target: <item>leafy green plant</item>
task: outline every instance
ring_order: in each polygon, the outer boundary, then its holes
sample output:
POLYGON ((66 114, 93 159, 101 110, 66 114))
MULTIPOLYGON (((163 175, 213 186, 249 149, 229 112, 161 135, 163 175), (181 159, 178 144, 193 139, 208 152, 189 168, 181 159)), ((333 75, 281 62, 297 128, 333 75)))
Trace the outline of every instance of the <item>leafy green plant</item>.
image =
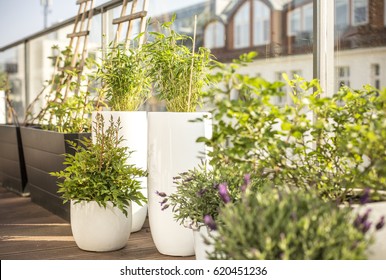
POLYGON ((103 86, 102 90, 104 95, 106 95, 107 101, 112 109, 118 111, 136 111, 149 98, 150 90, 150 78, 148 74, 148 67, 145 62, 145 53, 142 48, 126 48, 125 45, 118 45, 118 46, 110 48, 98 70, 97 77, 101 79, 103 86))
MULTIPOLYGON (((72 51, 68 46, 65 50, 61 51, 59 55, 55 57, 55 69, 64 69, 53 74, 52 79, 46 82, 46 84, 33 102, 28 106, 24 124, 35 124, 44 129, 65 133, 73 133, 90 132, 91 128, 91 113, 96 110, 99 103, 99 96, 95 95, 91 90, 91 84, 93 80, 92 75, 88 73, 96 65, 94 59, 90 58, 85 60, 85 65, 82 65, 78 62, 75 67, 71 67, 71 63, 73 56, 72 51), (37 114, 33 113, 39 103, 44 103, 39 109, 37 114), (84 66, 84 71, 79 70, 84 66)), ((55 45, 52 49, 60 50, 55 45)))
POLYGON ((179 112, 192 112, 196 111, 197 106, 201 105, 203 93, 203 87, 208 84, 207 73, 208 75, 208 68, 211 62, 210 50, 201 47, 196 51, 194 51, 194 39, 188 36, 176 33, 171 27, 175 19, 175 15, 171 22, 163 23, 161 27, 165 33, 157 32, 150 32, 150 42, 143 46, 144 49, 147 54, 149 59, 148 63, 151 67, 149 72, 153 80, 154 86, 159 98, 166 101, 166 106, 168 111, 179 112), (193 50, 189 49, 186 45, 193 44, 193 50))
POLYGON ((0 71, 0 90, 6 90, 8 87, 7 77, 7 73, 6 73, 2 71, 0 71))
POLYGON ((292 88, 290 95, 293 105, 280 106, 273 103, 273 98, 282 94, 281 89, 284 84, 276 82, 271 83, 263 79, 239 76, 237 80, 242 81, 242 88, 248 88, 250 97, 232 100, 226 98, 218 100, 212 113, 215 121, 211 139, 202 138, 198 139, 211 148, 211 165, 216 166, 235 163, 243 166, 263 179, 277 183, 304 189, 317 189, 323 198, 342 201, 357 198, 356 189, 362 190, 369 187, 375 190, 372 194, 373 200, 385 200, 386 174, 383 167, 386 162, 386 155, 382 151, 386 142, 385 111, 385 91, 380 92, 369 86, 356 90, 345 87, 332 97, 321 97, 322 90, 317 80, 307 81, 297 75, 292 81, 286 77, 288 85, 292 88))
POLYGON ((132 201, 140 205, 147 200, 140 191, 141 187, 138 178, 146 176, 146 172, 136 166, 125 163, 132 152, 126 147, 120 147, 119 144, 124 140, 117 135, 120 128, 120 121, 114 122, 112 118, 110 120, 110 126, 106 129, 104 125, 103 115, 98 114, 96 123, 94 128, 96 137, 94 143, 89 139, 80 140, 80 145, 71 142, 71 144, 76 151, 75 155, 67 154, 64 164, 68 167, 59 172, 54 172, 50 174, 64 180, 58 182, 59 188, 58 193, 61 193, 64 201, 74 200, 75 202, 86 201, 95 201, 101 206, 106 207, 106 202, 109 201, 127 215, 126 208, 132 201))
POLYGON ((367 259, 366 250, 372 242, 372 237, 367 229, 363 229, 363 223, 356 222, 351 207, 341 208, 336 204, 323 201, 314 192, 306 192, 299 189, 291 191, 282 187, 278 188, 266 186, 257 193, 248 190, 240 203, 230 203, 223 207, 220 213, 217 224, 217 233, 214 237, 214 251, 208 255, 212 259, 239 259, 250 260, 254 259, 267 260, 310 260, 315 259, 326 260, 349 259, 367 259))
POLYGON ((238 172, 237 166, 229 166, 213 169, 209 167, 205 162, 195 168, 187 171, 174 178, 176 186, 176 192, 170 195, 159 193, 161 200, 161 208, 165 209, 171 206, 176 220, 187 226, 195 228, 200 224, 204 224, 205 220, 209 218, 215 220, 218 215, 220 207, 226 203, 239 200, 242 193, 248 186, 253 189, 257 189, 259 179, 250 174, 242 174, 242 171, 238 172))

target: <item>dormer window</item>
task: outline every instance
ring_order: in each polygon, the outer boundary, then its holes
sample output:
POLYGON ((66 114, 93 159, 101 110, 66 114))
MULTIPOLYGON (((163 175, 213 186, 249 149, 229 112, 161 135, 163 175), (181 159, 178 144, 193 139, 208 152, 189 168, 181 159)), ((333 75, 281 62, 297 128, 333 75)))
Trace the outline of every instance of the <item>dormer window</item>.
POLYGON ((248 48, 246 47, 265 45, 270 43, 271 23, 271 11, 269 7, 264 3, 260 0, 254 0, 252 1, 246 1, 241 6, 236 13, 234 17, 234 48, 248 48), (252 20, 250 20, 252 16, 252 20))
POLYGON ((356 26, 363 25, 368 23, 368 0, 336 0, 335 5, 335 24, 338 29, 344 29, 351 24, 352 26, 356 26))
POLYGON ((221 48, 225 46, 225 29, 224 24, 218 21, 213 21, 206 26, 205 31, 205 37, 204 41, 205 47, 210 48, 221 48))
POLYGON ((352 3, 352 25, 354 26, 366 24, 368 23, 368 0, 353 0, 352 3))
POLYGON ((253 43, 255 46, 267 44, 270 42, 270 27, 271 15, 269 7, 265 4, 260 1, 255 0, 254 2, 253 0, 253 15, 254 13, 253 22, 253 43))
POLYGON ((235 16, 234 21, 234 47, 237 48, 242 48, 249 47, 250 45, 250 1, 247 1, 240 7, 235 16))
POLYGON ((288 15, 287 36, 296 36, 301 33, 304 32, 308 33, 312 33, 313 27, 313 7, 312 3, 311 3, 295 9, 289 12, 288 15))

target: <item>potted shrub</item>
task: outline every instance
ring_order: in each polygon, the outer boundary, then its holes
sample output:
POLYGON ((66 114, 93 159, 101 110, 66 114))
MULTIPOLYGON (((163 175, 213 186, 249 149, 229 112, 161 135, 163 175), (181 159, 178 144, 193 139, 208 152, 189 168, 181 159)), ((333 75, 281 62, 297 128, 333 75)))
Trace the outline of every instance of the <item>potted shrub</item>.
MULTIPOLYGON (((63 170, 64 153, 75 153, 67 141, 77 141, 82 138, 91 136, 91 114, 95 109, 96 99, 90 90, 90 85, 91 81, 86 74, 81 74, 76 70, 68 69, 55 74, 52 79, 36 99, 28 108, 26 116, 25 125, 21 127, 21 134, 28 178, 28 184, 30 191, 32 201, 59 216, 69 221, 70 214, 69 211, 69 204, 63 204, 63 201, 57 193, 58 187, 55 179, 48 173, 63 170), (41 100, 43 98, 44 103, 37 114, 33 114, 34 105, 38 105, 41 100)), ((56 64, 64 68, 68 67, 71 60, 70 49, 66 49, 57 58, 56 64)), ((94 65, 92 60, 87 60, 85 67, 89 69, 94 65)))
POLYGON ((195 255, 197 259, 207 259, 207 253, 211 248, 206 246, 209 238, 209 233, 215 229, 214 223, 217 219, 221 207, 230 202, 236 203, 241 197, 247 186, 256 192, 259 179, 250 174, 243 174, 243 171, 238 166, 232 165, 213 168, 209 167, 204 163, 175 177, 176 191, 169 195, 162 193, 158 193, 162 210, 170 208, 172 211, 176 220, 186 227, 193 229, 195 255))
MULTIPOLYGON (((261 192, 251 192, 247 190, 240 203, 230 203, 223 207, 220 213, 217 224, 217 235, 214 242, 214 250, 210 255, 210 259, 257 260, 315 260, 366 259, 368 246, 372 243, 372 237, 370 233, 366 218, 360 217, 355 222, 351 208, 341 208, 335 203, 323 201, 317 194, 299 189, 289 189, 285 187, 276 188, 275 186, 261 187, 261 192)), ((380 226, 373 225, 374 228, 380 226)))
POLYGON ((140 204, 147 201, 142 193, 139 178, 146 176, 145 171, 126 162, 131 153, 127 148, 120 145, 123 140, 119 135, 120 121, 114 122, 113 118, 110 119, 109 127, 105 128, 103 116, 98 114, 96 118, 94 141, 86 138, 80 141, 81 145, 71 142, 71 146, 76 150, 75 155, 66 154, 65 169, 50 174, 64 180, 58 182, 59 190, 65 202, 71 200, 71 226, 74 238, 79 248, 90 251, 110 251, 119 249, 125 246, 130 235, 132 223, 131 204, 136 203, 140 204))
POLYGON ((156 191, 171 194, 175 188, 172 178, 184 171, 192 168, 200 162, 200 156, 205 158, 206 148, 202 143, 196 143, 196 139, 201 136, 210 136, 211 130, 211 123, 206 112, 196 112, 197 108, 202 100, 203 86, 207 84, 208 67, 211 61, 209 50, 202 48, 194 52, 194 39, 177 33, 171 29, 172 22, 162 24, 164 33, 151 32, 149 42, 143 47, 148 57, 148 63, 155 91, 160 99, 165 101, 167 112, 149 112, 148 117, 148 154, 149 219, 152 237, 159 252, 166 255, 185 256, 194 255, 193 240, 192 232, 175 222, 171 210, 160 211, 156 191), (204 122, 190 122, 200 117, 204 122), (183 44, 193 44, 193 50, 183 44))
POLYGON ((6 73, 0 71, 0 182, 2 186, 23 196, 29 195, 29 191, 27 187, 27 177, 22 144, 21 139, 20 128, 17 116, 13 108, 12 103, 8 95, 9 91, 6 73), (13 124, 9 124, 7 121, 7 110, 11 113, 13 124), (6 109, 8 104, 8 110, 6 109))
MULTIPOLYGON (((144 60, 145 59, 143 50, 139 47, 128 48, 126 45, 119 45, 109 49, 98 69, 97 76, 100 80, 103 86, 101 95, 105 97, 105 102, 111 111, 105 110, 93 113, 92 119, 95 120, 96 114, 103 114, 105 121, 109 120, 112 115, 114 120, 120 119, 122 126, 120 133, 124 140, 121 144, 134 152, 131 155, 128 159, 128 163, 134 164, 139 167, 145 169, 147 168, 147 112, 143 111, 138 111, 148 98, 150 93, 150 80, 144 60)), ((140 206, 135 204, 132 206, 133 214, 133 224, 132 228, 133 232, 138 231, 141 229, 145 221, 147 213, 147 204, 140 206)), ((142 177, 141 182, 143 195, 147 196, 147 179, 142 177)))

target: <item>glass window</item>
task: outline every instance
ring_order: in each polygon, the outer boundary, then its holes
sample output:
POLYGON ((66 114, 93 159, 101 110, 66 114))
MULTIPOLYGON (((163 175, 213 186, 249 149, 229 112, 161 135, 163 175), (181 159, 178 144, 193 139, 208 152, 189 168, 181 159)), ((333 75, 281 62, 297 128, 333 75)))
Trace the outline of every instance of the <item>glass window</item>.
POLYGON ((372 85, 378 89, 380 89, 380 64, 372 64, 371 67, 372 85))
POLYGON ((300 8, 298 8, 288 13, 288 21, 287 30, 288 36, 294 36, 298 34, 301 30, 301 12, 300 8))
POLYGON ((336 90, 343 86, 350 86, 350 68, 347 66, 340 66, 342 67, 337 67, 337 71, 336 72, 338 76, 337 79, 337 86, 336 90))
POLYGON ((312 3, 303 7, 303 31, 310 32, 312 32, 313 28, 313 7, 312 3))
POLYGON ((225 29, 224 25, 220 22, 216 21, 217 22, 213 22, 209 23, 205 29, 205 47, 210 48, 221 48, 225 46, 225 29))
POLYGON ((260 1, 255 0, 253 3, 253 16, 254 14, 253 23, 253 44, 256 45, 261 45, 268 44, 270 40, 270 18, 271 16, 269 7, 260 1))
POLYGON ((368 1, 366 0, 353 0, 352 3, 352 25, 357 25, 366 24, 368 21, 368 1))
POLYGON ((335 24, 336 28, 341 29, 342 29, 346 28, 349 24, 349 5, 348 0, 336 0, 335 3, 335 24))
POLYGON ((234 47, 237 48, 242 48, 249 47, 250 45, 250 29, 249 25, 250 21, 250 2, 248 1, 249 2, 245 2, 237 12, 235 16, 234 23, 234 47))

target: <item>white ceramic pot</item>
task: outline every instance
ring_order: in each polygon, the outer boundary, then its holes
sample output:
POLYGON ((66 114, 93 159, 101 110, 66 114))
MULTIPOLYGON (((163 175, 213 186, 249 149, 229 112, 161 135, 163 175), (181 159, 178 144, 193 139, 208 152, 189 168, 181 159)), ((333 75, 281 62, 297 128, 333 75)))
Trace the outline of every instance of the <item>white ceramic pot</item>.
POLYGON ((213 243, 212 245, 213 240, 212 236, 216 236, 216 232, 210 231, 207 226, 203 225, 199 225, 198 229, 193 229, 194 243, 194 247, 196 260, 208 260, 208 258, 207 254, 213 252, 214 248, 213 243), (209 245, 207 242, 205 241, 209 241, 209 245))
POLYGON ((205 115, 209 116, 209 113, 184 113, 162 112, 149 112, 148 117, 148 137, 148 186, 149 222, 153 240, 159 252, 166 255, 177 256, 187 256, 194 255, 193 236, 191 229, 186 228, 175 221, 173 213, 171 209, 161 210, 160 201, 163 199, 157 195, 156 192, 164 192, 169 195, 175 192, 176 188, 173 182, 173 178, 179 174, 197 166, 205 156, 206 148, 203 143, 196 143, 197 138, 202 136, 211 137, 212 129, 211 120, 207 119, 203 122, 189 122, 205 115))
MULTIPOLYGON (((128 147, 130 151, 133 151, 127 163, 136 165, 138 168, 147 169, 147 134, 148 130, 147 125, 147 112, 143 111, 125 112, 127 111, 102 111, 97 113, 99 113, 103 115, 106 130, 108 128, 111 116, 113 116, 113 120, 116 122, 119 118, 121 122, 121 129, 118 135, 124 139, 120 146, 128 147)), ((140 206, 134 202, 132 205, 133 220, 132 227, 132 233, 141 230, 147 215, 147 204, 140 206)), ((140 178, 142 192, 147 198, 147 178, 140 178)), ((93 112, 92 117, 93 125, 95 121, 97 112, 93 112)), ((93 130, 92 136, 93 138, 95 133, 93 130)))
POLYGON ((372 209, 369 215, 369 220, 372 224, 371 231, 374 235, 375 241, 368 250, 368 255, 369 259, 374 260, 386 260, 386 224, 380 231, 375 231, 375 226, 383 215, 386 220, 386 202, 376 202, 374 203, 369 203, 363 206, 360 206, 359 209, 360 213, 362 214, 366 212, 368 208, 372 209))
POLYGON ((100 206, 94 201, 88 202, 84 201, 77 203, 71 202, 70 211, 72 232, 76 243, 79 248, 83 250, 100 252, 117 250, 126 246, 131 232, 132 221, 131 212, 131 207, 127 208, 128 213, 127 218, 121 210, 116 207, 113 207, 111 202, 108 202, 106 208, 100 206))

